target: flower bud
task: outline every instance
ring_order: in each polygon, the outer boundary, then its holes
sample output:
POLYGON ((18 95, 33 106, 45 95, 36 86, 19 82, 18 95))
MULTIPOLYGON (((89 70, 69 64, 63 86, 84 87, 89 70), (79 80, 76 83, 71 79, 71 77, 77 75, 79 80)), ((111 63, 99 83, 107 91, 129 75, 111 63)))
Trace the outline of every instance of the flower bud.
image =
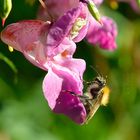
POLYGON ((101 24, 102 24, 101 21, 100 13, 99 12, 95 4, 94 4, 92 0, 89 0, 87 4, 89 10, 91 14, 95 19, 96 20, 101 24))
POLYGON ((6 18, 7 18, 12 8, 12 0, 0 0, 0 16, 2 19, 2 26, 4 26, 6 18))

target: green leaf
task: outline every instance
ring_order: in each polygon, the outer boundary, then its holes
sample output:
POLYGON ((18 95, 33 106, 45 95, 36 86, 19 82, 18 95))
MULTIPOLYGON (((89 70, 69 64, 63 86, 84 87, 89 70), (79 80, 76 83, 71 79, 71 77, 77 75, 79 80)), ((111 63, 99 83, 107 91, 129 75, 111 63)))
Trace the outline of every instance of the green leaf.
POLYGON ((17 81, 17 77, 16 76, 18 71, 13 62, 1 53, 0 54, 0 60, 3 60, 11 69, 14 73, 15 74, 15 78, 14 81, 16 82, 17 81))

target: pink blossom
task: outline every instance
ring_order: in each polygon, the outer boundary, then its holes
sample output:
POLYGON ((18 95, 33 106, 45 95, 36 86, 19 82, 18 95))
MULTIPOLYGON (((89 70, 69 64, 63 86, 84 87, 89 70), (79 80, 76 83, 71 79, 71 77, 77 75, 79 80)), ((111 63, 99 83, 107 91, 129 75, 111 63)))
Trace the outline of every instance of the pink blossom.
POLYGON ((94 45, 99 45, 101 48, 112 51, 112 50, 116 49, 117 46, 115 41, 117 34, 117 27, 114 21, 108 17, 103 17, 101 18, 103 26, 98 23, 91 17, 90 20, 90 24, 87 35, 86 37, 88 42, 94 45))
MULTIPOLYGON (((88 19, 90 23, 86 37, 89 43, 93 44, 94 45, 98 45, 101 47, 99 48, 105 49, 111 51, 112 51, 117 48, 116 41, 115 41, 117 34, 117 27, 115 23, 112 19, 105 17, 101 17, 101 18, 100 20, 100 15, 96 15, 94 19, 91 15, 88 18, 88 19)), ((99 6, 103 1, 101 0, 101 1, 92 0, 94 3, 99 6)), ((86 5, 90 4, 90 2, 91 0, 79 0, 82 2, 88 4, 86 5)), ((93 16, 95 13, 97 12, 93 13, 93 16)))
POLYGON ((83 86, 82 79, 85 68, 85 61, 81 59, 76 59, 72 58, 74 53, 76 49, 76 44, 73 42, 78 42, 82 40, 87 33, 87 39, 90 43, 95 44, 99 44, 101 48, 112 50, 116 48, 115 40, 116 34, 117 36, 116 26, 114 22, 108 18, 104 17, 102 18, 103 26, 99 25, 94 19, 93 16, 90 20, 89 16, 89 12, 86 5, 78 0, 43 0, 45 6, 43 12, 39 11, 44 15, 40 17, 44 20, 27 20, 15 23, 8 26, 2 31, 1 36, 2 41, 11 46, 18 51, 20 51, 31 63, 40 68, 48 72, 43 82, 43 89, 44 95, 50 107, 55 113, 59 113, 64 114, 69 117, 75 122, 79 124, 85 123, 86 115, 86 111, 84 106, 80 100, 75 96, 71 95, 68 91, 74 92, 74 93, 82 95, 83 86), (89 19, 90 21, 90 27, 89 24, 89 19))
POLYGON ((43 40, 42 36, 46 33, 47 35, 51 28, 51 26, 50 22, 45 22, 38 20, 29 20, 27 21, 23 21, 15 23, 12 24, 6 27, 1 33, 1 37, 2 41, 11 46, 15 49, 19 51, 24 54, 25 57, 32 63, 38 67, 43 69, 47 71, 48 69, 48 73, 43 82, 43 88, 44 94, 47 100, 50 107, 54 112, 64 114, 71 118, 74 121, 79 124, 83 123, 86 117, 86 113, 85 109, 83 105, 79 99, 71 95, 66 91, 70 91, 69 90, 82 95, 82 81, 83 73, 85 69, 85 61, 81 59, 73 59, 72 56, 75 51, 76 46, 74 42, 66 37, 64 37, 60 44, 55 45, 50 47, 49 50, 56 53, 50 57, 46 51, 47 46, 46 45, 43 40))
MULTIPOLYGON (((79 124, 83 123, 86 117, 86 112, 84 106, 78 98, 72 95, 67 91, 70 91, 82 95, 82 91, 83 87, 82 81, 83 73, 85 69, 85 61, 81 59, 76 59, 72 58, 74 51, 75 53, 76 45, 72 40, 78 41, 82 39, 86 35, 87 25, 87 17, 88 15, 86 11, 86 6, 81 3, 75 4, 76 0, 73 5, 69 0, 69 3, 65 2, 65 6, 60 15, 55 15, 56 12, 59 13, 57 9, 60 5, 57 5, 57 8, 54 7, 55 0, 46 2, 54 3, 48 7, 51 12, 50 20, 53 16, 53 20, 48 21, 34 20, 30 20, 14 23, 8 26, 2 31, 1 36, 2 41, 11 46, 15 49, 21 52, 31 63, 44 70, 49 71, 45 78, 43 82, 43 91, 46 99, 50 107, 54 112, 64 114, 71 118, 74 121, 79 124), (79 18, 86 21, 84 25, 83 24, 79 26, 79 18), (78 23, 78 27, 74 24, 78 23), (80 32, 81 34, 77 33, 80 32)), ((47 15, 50 16, 50 14, 47 15)))
MULTIPOLYGON (((86 111, 83 105, 80 100, 76 97, 70 94, 68 91, 72 91, 75 93, 82 95, 82 92, 83 86, 81 81, 75 72, 67 68, 68 67, 56 66, 54 64, 53 68, 49 69, 48 73, 45 78, 43 84, 43 88, 44 94, 46 98, 51 109, 56 113, 60 113, 64 114, 68 116, 74 121, 77 123, 81 124, 85 121, 86 117, 86 111)), ((84 60, 74 60, 74 58, 71 62, 72 64, 72 68, 74 68, 76 71, 80 69, 81 67, 82 71, 81 72, 83 71, 83 67, 85 67, 83 61, 84 60), (73 67, 75 65, 79 66, 77 70, 76 67, 73 67)), ((69 65, 70 61, 66 64, 69 65)))

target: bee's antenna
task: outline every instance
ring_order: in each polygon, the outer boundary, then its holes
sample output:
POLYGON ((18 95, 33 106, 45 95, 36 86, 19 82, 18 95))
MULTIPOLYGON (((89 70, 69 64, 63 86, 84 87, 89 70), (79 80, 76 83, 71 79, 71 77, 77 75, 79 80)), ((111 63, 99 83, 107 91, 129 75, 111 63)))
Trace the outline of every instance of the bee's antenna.
POLYGON ((92 65, 89 66, 96 72, 99 77, 103 77, 103 75, 96 70, 92 65))

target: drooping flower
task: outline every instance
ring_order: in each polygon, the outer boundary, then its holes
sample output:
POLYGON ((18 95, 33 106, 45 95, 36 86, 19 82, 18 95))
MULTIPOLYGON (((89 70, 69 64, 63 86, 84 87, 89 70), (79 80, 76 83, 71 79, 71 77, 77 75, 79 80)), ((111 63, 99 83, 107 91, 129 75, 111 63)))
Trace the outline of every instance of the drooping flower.
MULTIPOLYGON (((72 58, 76 48, 75 42, 81 41, 85 37, 87 30, 94 29, 91 27, 88 29, 89 23, 89 12, 87 8, 86 4, 79 2, 79 0, 72 1, 70 0, 67 1, 63 0, 58 1, 54 0, 43 0, 44 4, 45 15, 44 21, 38 20, 31 20, 23 21, 12 24, 5 28, 1 35, 1 39, 7 44, 24 54, 25 57, 32 63, 38 67, 48 72, 43 82, 43 91, 46 99, 51 109, 55 112, 64 114, 71 118, 75 122, 79 124, 84 123, 87 114, 84 106, 80 100, 75 96, 71 95, 69 91, 82 95, 82 91, 83 87, 82 81, 83 73, 85 69, 85 61, 81 59, 76 59, 72 58), (61 9, 59 13, 57 9, 61 9), (63 7, 61 6, 63 2, 63 7)), ((104 25, 105 34, 110 34, 115 36, 115 32, 109 29, 108 24, 106 25, 103 21, 104 25)), ((112 43, 108 43, 112 38, 109 36, 110 38, 102 42, 103 46, 107 42, 107 47, 112 43)), ((97 25, 97 29, 101 28, 97 25)))
POLYGON ((78 41, 82 39, 86 34, 87 26, 88 22, 86 25, 87 19, 86 6, 80 2, 76 7, 69 9, 61 16, 52 21, 30 20, 14 23, 8 26, 2 31, 1 36, 2 41, 24 54, 24 55, 30 62, 38 67, 48 71, 48 73, 45 78, 43 82, 43 88, 44 94, 47 100, 50 107, 54 112, 59 113, 65 114, 78 124, 82 124, 86 117, 86 112, 84 107, 80 100, 76 97, 72 95, 67 91, 70 91, 82 95, 82 90, 83 86, 82 81, 83 73, 85 69, 85 61, 81 59, 76 59, 72 58, 74 51, 75 53, 76 45, 72 40, 78 41))
MULTIPOLYGON (((78 42, 82 40, 85 37, 86 33, 87 35, 87 39, 91 44, 95 45, 99 45, 102 48, 108 50, 112 50, 116 49, 117 45, 115 40, 117 35, 117 27, 115 23, 112 19, 106 17, 105 19, 104 16, 101 20, 101 21, 103 25, 101 25, 98 23, 96 21, 92 16, 89 16, 89 10, 88 12, 87 8, 85 12, 83 12, 87 6, 87 2, 88 4, 89 0, 80 0, 79 7, 83 7, 82 8, 80 16, 81 15, 85 15, 80 17, 73 18, 74 20, 74 24, 72 28, 70 26, 71 31, 69 35, 68 33, 67 36, 68 36, 72 35, 71 39, 72 38, 74 42, 78 42), (82 28, 79 28, 77 26, 78 24, 82 24, 79 26, 82 28), (90 22, 90 27, 89 24, 89 20, 90 22), (87 34, 87 30, 88 30, 88 34, 87 34), (114 33, 114 34, 111 33, 115 32, 114 33), (83 17, 85 18, 80 18, 83 17), (83 1, 83 5, 82 3, 83 1), (78 29, 77 31, 77 27, 78 29), (81 6, 80 5, 81 3, 81 6), (88 22, 85 22, 86 21, 88 22)), ((52 3, 51 8, 52 9, 53 9, 51 14, 54 15, 59 14, 58 12, 56 13, 57 2, 59 7, 59 3, 60 4, 58 1, 54 0, 54 3, 52 3)), ((100 4, 104 1, 93 0, 94 3, 99 5, 100 4)), ((73 5, 69 4, 69 0, 66 2, 65 0, 65 4, 67 8, 73 5)), ((49 1, 47 1, 45 1, 47 7, 48 5, 52 2, 48 3, 47 2, 49 1)), ((65 19, 63 18, 62 20, 64 21, 65 19)), ((61 0, 62 3, 63 0, 61 0)), ((76 3, 77 5, 77 0, 76 3)), ((49 13, 48 11, 47 13, 49 13)), ((43 15, 45 15, 44 13, 43 15)), ((66 9, 65 10, 66 12, 66 9)))
POLYGON ((53 56, 49 57, 45 51, 47 47, 43 42, 42 39, 42 29, 45 29, 45 33, 48 33, 50 28, 51 27, 49 22, 45 22, 38 20, 29 20, 27 21, 23 21, 16 23, 14 23, 8 26, 2 31, 1 36, 2 41, 11 46, 15 49, 19 51, 24 54, 25 57, 31 62, 38 67, 48 71, 48 73, 45 78, 43 82, 43 88, 44 94, 47 100, 50 107, 54 112, 59 113, 65 114, 78 124, 82 124, 84 121, 86 117, 86 112, 84 107, 80 100, 74 96, 69 93, 68 91, 72 91, 78 94, 82 94, 82 90, 83 86, 82 83, 82 79, 83 73, 85 69, 85 64, 84 60, 80 59, 76 59, 72 58, 72 56, 75 51, 76 46, 74 42, 65 37, 60 44, 56 47, 57 46, 53 46, 49 49, 55 50, 56 54, 53 56))
POLYGON ((111 18, 107 17, 103 17, 101 18, 102 22, 102 25, 101 25, 98 23, 91 17, 90 19, 90 23, 88 31, 86 38, 88 42, 94 45, 98 45, 103 49, 109 50, 112 51, 117 47, 115 39, 116 39, 117 33, 117 27, 115 23, 111 18))

